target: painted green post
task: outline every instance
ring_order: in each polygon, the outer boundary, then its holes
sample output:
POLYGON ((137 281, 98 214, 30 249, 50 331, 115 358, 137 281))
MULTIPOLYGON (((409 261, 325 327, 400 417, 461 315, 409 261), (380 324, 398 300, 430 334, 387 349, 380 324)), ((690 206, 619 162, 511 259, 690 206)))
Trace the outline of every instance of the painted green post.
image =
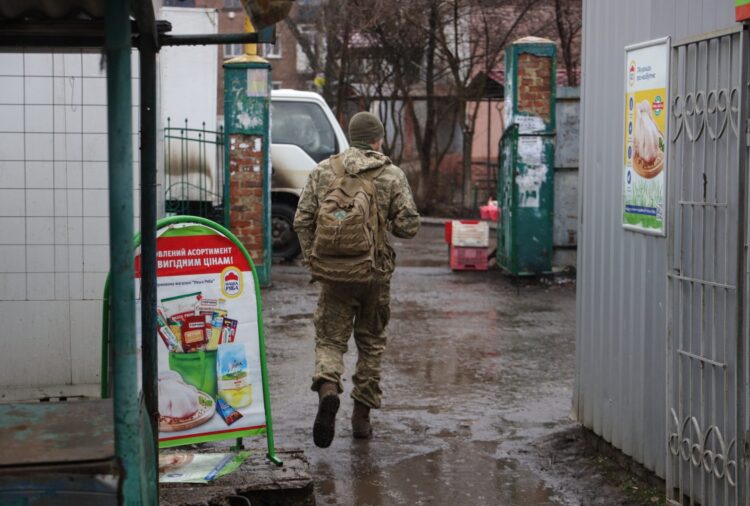
POLYGON ((131 81, 131 45, 130 2, 126 0, 111 0, 106 3, 105 26, 105 45, 107 68, 109 191, 111 292, 112 366, 114 375, 113 398, 115 425, 115 451, 121 462, 124 475, 121 492, 121 504, 138 505, 151 503, 150 498, 143 495, 142 478, 142 453, 143 443, 141 427, 140 394, 138 390, 135 327, 134 263, 132 246, 133 228, 133 179, 131 81))
POLYGON ((267 61, 253 54, 247 54, 224 63, 224 74, 225 162, 229 172, 225 185, 225 195, 229 194, 229 227, 248 250, 255 264, 261 286, 269 286, 272 254, 270 186, 271 182, 270 151, 270 109, 271 67, 267 61))
POLYGON ((554 143, 555 139, 556 45, 550 41, 534 38, 517 41, 505 50, 506 76, 504 110, 504 122, 506 129, 501 140, 497 192, 501 216, 498 232, 497 263, 505 270, 514 275, 534 275, 552 271, 554 204, 554 143))

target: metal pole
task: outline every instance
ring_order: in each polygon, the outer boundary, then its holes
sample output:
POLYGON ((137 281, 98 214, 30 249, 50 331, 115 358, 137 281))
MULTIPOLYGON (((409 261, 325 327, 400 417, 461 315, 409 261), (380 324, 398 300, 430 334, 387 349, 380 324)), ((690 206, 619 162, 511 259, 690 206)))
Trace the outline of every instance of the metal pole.
POLYGON ((105 28, 105 46, 107 67, 109 200, 110 230, 110 263, 112 276, 111 297, 113 360, 112 366, 114 374, 113 395, 115 430, 115 449, 124 473, 119 503, 127 505, 141 504, 141 469, 140 398, 137 381, 137 361, 135 335, 135 319, 133 241, 133 191, 131 81, 131 51, 130 2, 126 0, 111 0, 106 3, 105 28))
MULTIPOLYGON (((142 358, 142 372, 145 403, 152 429, 153 439, 144 443, 152 445, 153 469, 158 468, 158 399, 157 380, 156 317, 157 284, 156 273, 156 174, 157 170, 156 65, 156 48, 152 38, 143 37, 139 48, 140 64, 140 110, 141 130, 140 134, 141 154, 140 174, 141 190, 141 286, 142 358)), ((154 495, 158 494, 154 484, 148 483, 154 495)))
POLYGON ((111 277, 109 274, 106 279, 103 293, 102 316, 102 329, 101 380, 100 394, 103 399, 107 398, 111 398, 111 386, 110 376, 111 348, 109 328, 110 308, 111 277))
MULTIPOLYGON (((487 189, 489 190, 490 185, 491 173, 491 119, 491 109, 492 99, 488 97, 487 100, 487 150, 486 169, 487 189)), ((488 191, 490 198, 492 194, 488 191)))
POLYGON ((748 332, 745 302, 747 256, 746 231, 748 216, 748 181, 746 172, 748 167, 748 139, 750 139, 750 124, 746 118, 750 113, 750 100, 745 85, 750 77, 750 57, 748 56, 750 48, 750 34, 746 24, 740 34, 740 69, 738 138, 739 152, 738 162, 739 166, 739 207, 737 215, 737 268, 736 305, 737 320, 736 373, 736 425, 737 443, 736 448, 737 462, 735 479, 737 492, 737 504, 747 504, 749 492, 747 478, 748 461, 747 406, 747 362, 748 358, 746 341, 748 332))
POLYGON ((239 43, 243 44, 276 43, 275 26, 269 26, 257 32, 211 34, 194 34, 172 35, 161 35, 159 42, 161 46, 207 45, 226 44, 239 43))

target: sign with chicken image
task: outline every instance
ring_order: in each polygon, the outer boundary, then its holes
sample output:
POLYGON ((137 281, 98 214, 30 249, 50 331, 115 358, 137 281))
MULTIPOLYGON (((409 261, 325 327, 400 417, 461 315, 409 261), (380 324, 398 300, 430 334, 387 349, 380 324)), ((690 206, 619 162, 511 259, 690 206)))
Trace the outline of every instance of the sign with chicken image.
MULTIPOLYGON (((157 339, 159 434, 159 447, 165 447, 265 434, 269 427, 269 406, 258 283, 249 255, 230 233, 223 233, 219 228, 195 222, 179 222, 160 228, 157 235, 157 325, 152 338, 157 339)), ((140 254, 136 254, 136 288, 140 281, 140 254)))
POLYGON ((666 177, 666 163, 668 102, 667 98, 669 67, 669 37, 626 47, 624 149, 623 192, 623 224, 625 228, 652 234, 665 235, 666 177))

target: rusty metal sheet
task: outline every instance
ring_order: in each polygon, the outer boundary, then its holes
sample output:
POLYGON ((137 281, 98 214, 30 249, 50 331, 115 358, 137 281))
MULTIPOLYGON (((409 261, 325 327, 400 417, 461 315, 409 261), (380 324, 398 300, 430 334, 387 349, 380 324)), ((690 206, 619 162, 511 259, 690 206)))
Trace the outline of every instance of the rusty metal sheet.
POLYGON ((99 461, 111 459, 115 456, 114 441, 114 426, 111 400, 91 400, 89 401, 49 402, 0 405, 0 475, 3 467, 12 467, 24 465, 48 465, 54 463, 67 464, 79 462, 99 461))

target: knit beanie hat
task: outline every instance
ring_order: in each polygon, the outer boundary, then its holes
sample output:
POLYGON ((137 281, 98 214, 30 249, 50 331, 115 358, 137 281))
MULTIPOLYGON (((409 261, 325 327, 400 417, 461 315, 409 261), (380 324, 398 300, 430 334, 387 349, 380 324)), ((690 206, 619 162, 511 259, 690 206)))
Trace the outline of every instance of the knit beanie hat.
POLYGON ((348 131, 351 143, 358 142, 372 143, 384 137, 384 126, 377 116, 369 112, 364 111, 356 114, 350 119, 348 131))

